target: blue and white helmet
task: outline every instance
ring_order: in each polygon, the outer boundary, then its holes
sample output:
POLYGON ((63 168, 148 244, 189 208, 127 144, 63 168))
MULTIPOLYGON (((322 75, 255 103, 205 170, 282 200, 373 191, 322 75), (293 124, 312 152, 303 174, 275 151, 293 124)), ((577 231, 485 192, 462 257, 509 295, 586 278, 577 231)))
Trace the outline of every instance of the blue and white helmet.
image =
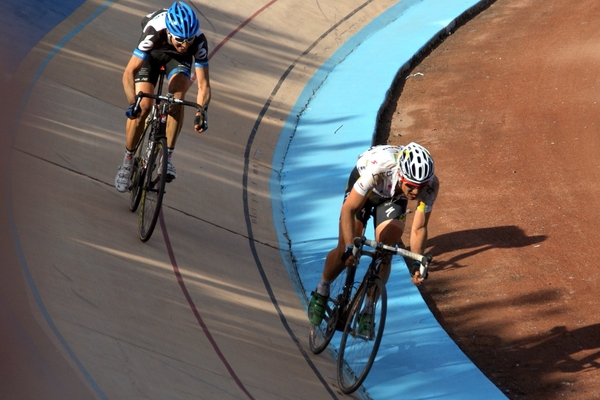
POLYGON ((418 185, 428 182, 434 176, 434 162, 429 151, 417 143, 412 142, 402 148, 398 160, 398 165, 400 169, 400 173, 403 178, 408 181, 418 185))
POLYGON ((193 10, 186 3, 177 1, 167 10, 166 18, 166 26, 168 31, 173 35, 180 38, 187 39, 196 35, 199 30, 200 24, 193 10))

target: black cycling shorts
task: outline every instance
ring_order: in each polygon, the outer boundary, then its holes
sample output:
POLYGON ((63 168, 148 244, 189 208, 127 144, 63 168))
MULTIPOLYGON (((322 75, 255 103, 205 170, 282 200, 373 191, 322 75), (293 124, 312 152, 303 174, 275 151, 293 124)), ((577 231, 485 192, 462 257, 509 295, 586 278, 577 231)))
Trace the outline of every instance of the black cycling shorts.
POLYGON ((166 70, 167 82, 174 74, 182 73, 191 79, 191 66, 194 60, 193 56, 185 54, 176 54, 168 53, 158 50, 152 50, 149 56, 144 62, 140 70, 135 77, 135 82, 148 82, 156 86, 159 75, 160 67, 164 65, 166 70))
MULTIPOLYGON (((372 192, 364 205, 355 215, 356 219, 366 226, 367 222, 371 216, 374 216, 374 224, 375 228, 381 223, 385 221, 394 219, 398 220, 405 221, 407 205, 408 201, 406 197, 402 196, 399 198, 385 198, 372 192)), ((360 176, 356 166, 352 171, 347 182, 344 200, 346 199, 355 183, 360 176)))

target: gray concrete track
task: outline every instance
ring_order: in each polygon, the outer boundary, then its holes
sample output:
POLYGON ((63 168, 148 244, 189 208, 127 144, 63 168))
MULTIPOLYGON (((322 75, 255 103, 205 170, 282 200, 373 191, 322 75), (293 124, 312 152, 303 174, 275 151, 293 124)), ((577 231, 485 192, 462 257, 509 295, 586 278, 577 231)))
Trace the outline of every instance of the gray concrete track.
POLYGON ((173 399, 271 399, 338 398, 333 361, 328 356, 313 356, 307 346, 308 320, 282 263, 273 226, 269 187, 272 153, 283 123, 306 81, 339 45, 395 2, 390 0, 348 1, 338 4, 293 1, 195 2, 212 54, 210 67, 213 90, 208 132, 199 135, 192 133, 189 113, 174 157, 179 179, 168 185, 161 222, 148 244, 137 239, 137 217, 127 209, 128 196, 118 193, 113 186, 114 174, 123 154, 126 101, 121 88, 121 73, 139 37, 141 16, 166 4, 154 2, 116 1, 66 41, 62 41, 105 3, 90 0, 44 38, 28 55, 9 84, 16 100, 5 112, 14 120, 11 138, 2 137, 4 148, 13 148, 3 163, 11 178, 2 183, 4 212, 1 216, 3 268, 1 309, 4 321, 13 318, 39 354, 15 355, 14 379, 2 391, 29 399, 43 392, 46 398, 173 399), (28 366, 28 359, 41 365, 34 374, 28 366))

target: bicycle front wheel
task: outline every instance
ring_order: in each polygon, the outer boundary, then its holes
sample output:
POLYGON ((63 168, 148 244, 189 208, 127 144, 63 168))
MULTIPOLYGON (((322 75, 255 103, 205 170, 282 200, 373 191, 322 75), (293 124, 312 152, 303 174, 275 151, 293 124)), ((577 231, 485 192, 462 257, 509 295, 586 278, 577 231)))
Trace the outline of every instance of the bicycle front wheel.
POLYGON ((320 325, 311 325, 309 335, 309 347, 314 354, 320 354, 329 344, 338 326, 340 320, 341 314, 342 303, 346 303, 343 299, 343 291, 346 280, 347 272, 348 268, 345 268, 330 285, 330 292, 325 311, 324 317, 320 325))
POLYGON ((367 281, 367 285, 361 285, 352 302, 351 306, 342 336, 338 355, 337 368, 338 383, 343 393, 349 394, 355 391, 361 386, 368 374, 374 362, 383 334, 387 310, 387 293, 384 283, 378 276, 367 281), (370 309, 372 317, 371 323, 365 323, 364 316, 361 322, 361 316, 370 309))
POLYGON ((166 179, 168 152, 166 138, 162 137, 155 142, 153 150, 148 159, 140 206, 139 221, 139 237, 144 242, 150 239, 157 222, 160 212, 166 183, 166 179))
POLYGON ((151 125, 147 119, 144 131, 137 146, 134 158, 134 167, 131 178, 132 184, 130 191, 130 199, 129 208, 131 212, 135 212, 139 205, 142 195, 143 187, 145 178, 145 174, 147 162, 147 155, 143 153, 147 150, 148 147, 149 133, 151 125))

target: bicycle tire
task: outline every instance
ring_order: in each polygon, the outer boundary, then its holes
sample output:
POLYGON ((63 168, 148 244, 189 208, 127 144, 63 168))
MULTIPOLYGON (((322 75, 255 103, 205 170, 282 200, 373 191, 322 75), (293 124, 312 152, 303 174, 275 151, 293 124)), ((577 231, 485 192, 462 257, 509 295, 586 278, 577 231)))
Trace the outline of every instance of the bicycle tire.
POLYGON ((143 152, 148 148, 148 144, 154 111, 148 118, 143 133, 137 146, 134 158, 134 166, 131 179, 132 181, 132 185, 130 189, 130 197, 129 208, 131 212, 135 212, 139 205, 142 195, 142 189, 144 181, 147 162, 147 155, 143 152))
POLYGON ((325 311, 324 317, 320 325, 316 325, 310 324, 309 337, 309 347, 314 354, 319 354, 326 349, 337 329, 341 315, 341 310, 346 302, 343 298, 343 291, 346 280, 347 271, 346 267, 330 285, 330 292, 325 311))
POLYGON ((166 181, 167 164, 168 152, 166 138, 162 137, 156 141, 152 152, 149 157, 146 172, 140 205, 139 222, 139 237, 144 242, 149 240, 155 228, 160 212, 165 189, 166 181))
POLYGON ((337 375, 339 387, 343 393, 348 394, 352 393, 360 387, 368 375, 377 354, 384 330, 387 310, 387 293, 384 283, 378 276, 367 281, 367 285, 362 285, 353 299, 341 340, 338 354, 337 367, 337 375), (361 335, 358 331, 360 314, 367 299, 367 293, 374 287, 380 292, 374 307, 374 324, 373 337, 361 335))

